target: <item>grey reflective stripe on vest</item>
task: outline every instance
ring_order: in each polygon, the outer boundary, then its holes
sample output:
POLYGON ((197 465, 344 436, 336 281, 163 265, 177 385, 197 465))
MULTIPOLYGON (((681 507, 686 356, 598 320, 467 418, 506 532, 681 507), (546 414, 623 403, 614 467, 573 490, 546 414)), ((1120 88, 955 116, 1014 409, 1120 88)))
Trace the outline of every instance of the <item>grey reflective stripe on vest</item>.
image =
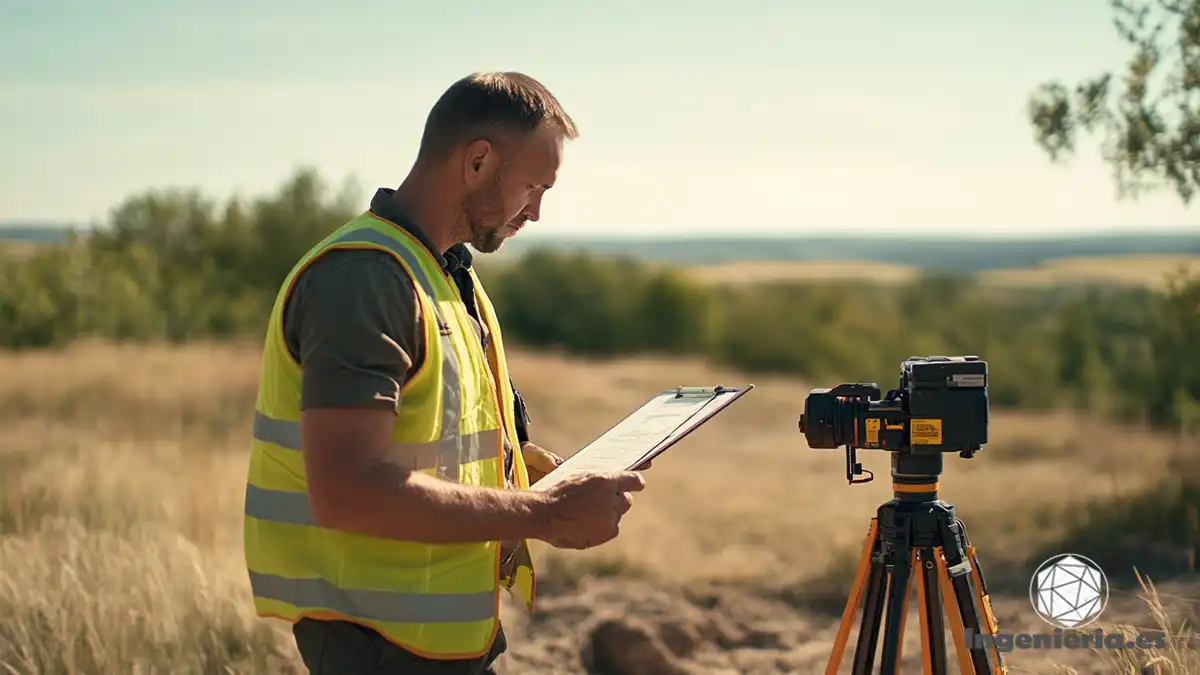
POLYGON ((265 489, 248 483, 246 487, 244 512, 246 516, 262 520, 292 525, 315 526, 316 522, 311 510, 307 492, 294 492, 265 489))
POLYGON ((495 615, 496 597, 492 591, 460 594, 432 593, 417 593, 407 594, 388 591, 342 589, 318 578, 294 579, 251 572, 250 581, 254 596, 288 603, 301 608, 317 608, 334 610, 347 616, 388 623, 433 623, 478 621, 492 619, 495 615))
MULTIPOLYGON (((470 447, 468 455, 477 456, 481 447, 496 447, 500 442, 498 429, 429 443, 393 443, 386 457, 387 462, 409 470, 426 470, 455 465, 463 449, 459 444, 470 447)), ((245 498, 245 515, 259 519, 289 524, 312 526, 316 524, 306 493, 266 489, 247 483, 245 498)), ((273 443, 291 451, 300 452, 299 443, 286 445, 299 436, 299 423, 273 419, 256 412, 253 436, 256 440, 273 443)))
MULTIPOLYGON (((500 442, 500 429, 495 429, 467 434, 453 434, 446 438, 424 443, 416 442, 392 442, 384 457, 385 461, 405 469, 415 471, 453 467, 460 461, 467 462, 479 459, 483 449, 497 447, 500 442)), ((299 422, 271 418, 258 411, 254 411, 252 435, 255 440, 274 444, 288 450, 301 451, 299 422)))

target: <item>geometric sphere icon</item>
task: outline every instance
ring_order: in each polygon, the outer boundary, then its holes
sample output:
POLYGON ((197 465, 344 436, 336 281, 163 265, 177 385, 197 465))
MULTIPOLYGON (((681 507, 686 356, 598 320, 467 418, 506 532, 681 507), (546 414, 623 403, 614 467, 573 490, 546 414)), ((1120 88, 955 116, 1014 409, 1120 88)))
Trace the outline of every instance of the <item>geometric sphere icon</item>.
POLYGON ((1096 620, 1107 605, 1109 588, 1106 576, 1097 564, 1084 556, 1068 553, 1051 557, 1039 566, 1031 579, 1030 598, 1035 611, 1045 622, 1060 628, 1081 628, 1096 620))

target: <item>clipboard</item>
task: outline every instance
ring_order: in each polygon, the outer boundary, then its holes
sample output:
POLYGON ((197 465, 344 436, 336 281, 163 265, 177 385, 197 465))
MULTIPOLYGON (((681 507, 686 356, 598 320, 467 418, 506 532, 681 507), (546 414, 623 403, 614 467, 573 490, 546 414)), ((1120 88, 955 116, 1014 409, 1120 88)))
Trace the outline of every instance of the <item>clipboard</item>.
POLYGON ((743 387, 731 388, 720 385, 712 387, 678 387, 660 392, 611 427, 606 432, 583 447, 531 487, 530 490, 543 491, 568 478, 587 473, 631 470, 659 456, 754 388, 753 383, 743 387))

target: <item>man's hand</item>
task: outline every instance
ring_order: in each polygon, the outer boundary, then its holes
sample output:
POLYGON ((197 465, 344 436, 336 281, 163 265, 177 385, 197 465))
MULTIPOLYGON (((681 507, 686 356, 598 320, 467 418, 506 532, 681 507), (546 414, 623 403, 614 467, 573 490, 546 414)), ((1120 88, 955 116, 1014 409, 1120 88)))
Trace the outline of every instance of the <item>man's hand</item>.
POLYGON ((531 442, 525 442, 521 447, 521 453, 524 460, 531 485, 539 481, 547 474, 554 470, 564 460, 556 455, 531 442))
MULTIPOLYGON (((521 452, 525 462, 530 484, 535 484, 560 465, 564 460, 555 454, 527 440, 521 447, 521 452)), ((643 471, 651 467, 652 461, 648 461, 633 470, 638 471, 643 471)))
POLYGON ((585 549, 597 546, 612 540, 618 535, 620 519, 632 506, 632 492, 644 490, 644 480, 640 474, 632 472, 621 472, 610 474, 593 474, 569 478, 546 491, 548 517, 545 532, 539 538, 558 548, 585 549))

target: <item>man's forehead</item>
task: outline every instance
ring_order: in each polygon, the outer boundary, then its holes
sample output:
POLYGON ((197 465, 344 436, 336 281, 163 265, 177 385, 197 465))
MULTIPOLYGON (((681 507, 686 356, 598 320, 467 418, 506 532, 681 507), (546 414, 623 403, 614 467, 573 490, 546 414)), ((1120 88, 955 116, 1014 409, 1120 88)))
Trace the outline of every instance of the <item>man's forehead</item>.
POLYGON ((562 135, 554 129, 543 127, 528 136, 518 146, 511 162, 523 171, 527 172, 534 178, 552 185, 563 157, 563 148, 562 135))

